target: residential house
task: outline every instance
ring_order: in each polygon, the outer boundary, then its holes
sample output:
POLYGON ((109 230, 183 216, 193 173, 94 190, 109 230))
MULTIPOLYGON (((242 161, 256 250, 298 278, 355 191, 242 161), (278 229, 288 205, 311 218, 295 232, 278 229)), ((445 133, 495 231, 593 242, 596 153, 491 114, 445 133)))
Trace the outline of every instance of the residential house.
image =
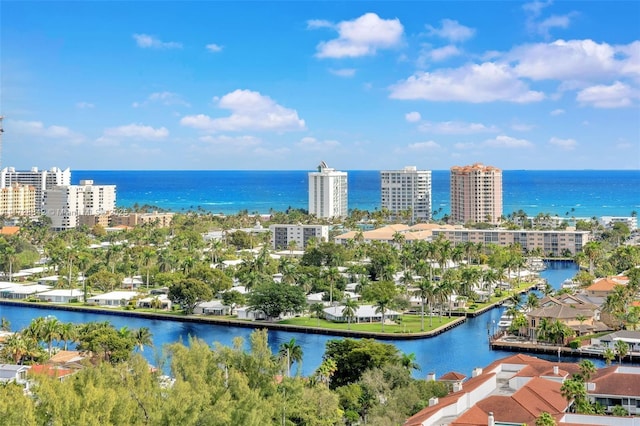
POLYGON ((0 364, 0 383, 5 383, 14 382, 21 385, 27 385, 27 372, 30 368, 30 366, 10 364, 0 364))
POLYGON ((83 299, 84 293, 82 290, 76 289, 56 289, 47 291, 37 294, 37 297, 41 300, 46 302, 59 303, 69 303, 73 301, 80 301, 83 299))
POLYGON ((152 296, 139 299, 136 302, 136 306, 140 308, 170 310, 172 305, 171 301, 166 294, 157 294, 152 296))
POLYGON ((103 294, 91 297, 92 298, 87 299, 87 302, 96 304, 102 306, 112 307, 116 307, 125 306, 128 302, 134 298, 139 296, 139 293, 134 291, 115 291, 103 294))
POLYGON ((36 284, 32 284, 30 285, 18 285, 0 290, 0 297, 10 299, 26 299, 39 293, 46 291, 51 290, 51 286, 36 284))
POLYGON ((640 353, 640 331, 624 330, 620 330, 600 337, 591 339, 591 343, 595 345, 598 344, 606 348, 609 348, 615 351, 615 345, 617 341, 624 341, 629 347, 629 351, 635 353, 640 353))
POLYGON ((614 277, 609 277, 601 278, 596 280, 588 287, 583 291, 590 297, 600 297, 605 298, 614 291, 617 286, 624 285, 628 282, 628 277, 616 276, 614 277))
POLYGON ((231 315, 232 310, 232 306, 224 305, 220 300, 211 300, 213 301, 202 302, 197 304, 194 310, 194 314, 211 315, 223 316, 226 315, 231 315))
MULTIPOLYGON (((382 322, 382 313, 378 311, 376 307, 372 305, 360 305, 355 312, 351 322, 359 323, 366 322, 382 322)), ((350 319, 343 315, 344 305, 339 305, 337 306, 329 307, 324 309, 325 319, 336 322, 348 322, 350 319)), ((388 309, 385 312, 385 321, 393 321, 397 320, 401 313, 388 309)))

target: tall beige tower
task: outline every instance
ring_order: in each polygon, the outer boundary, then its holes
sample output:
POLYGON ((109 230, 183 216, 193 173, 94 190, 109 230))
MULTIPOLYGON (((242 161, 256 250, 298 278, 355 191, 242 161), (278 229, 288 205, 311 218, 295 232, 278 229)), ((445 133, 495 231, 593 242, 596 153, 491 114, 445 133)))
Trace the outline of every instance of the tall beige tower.
POLYGON ((455 166, 450 169, 450 191, 451 219, 457 223, 473 222, 478 223, 498 223, 502 215, 502 171, 495 167, 478 163, 468 166, 455 166))
POLYGON ((403 211, 411 212, 411 222, 427 221, 431 219, 431 171, 423 170, 419 170, 414 166, 407 166, 400 170, 386 170, 380 172, 381 180, 381 207, 387 209, 397 217, 403 211))

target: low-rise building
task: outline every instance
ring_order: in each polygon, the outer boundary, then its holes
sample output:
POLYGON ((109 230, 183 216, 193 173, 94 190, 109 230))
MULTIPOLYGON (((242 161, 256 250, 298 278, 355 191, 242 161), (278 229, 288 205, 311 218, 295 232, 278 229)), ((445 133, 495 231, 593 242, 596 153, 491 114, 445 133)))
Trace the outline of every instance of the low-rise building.
POLYGON ((124 306, 130 301, 135 298, 139 296, 139 293, 134 291, 114 291, 111 292, 95 296, 87 299, 87 302, 96 304, 101 306, 116 307, 124 306))
POLYGON ((306 248, 308 242, 313 239, 317 242, 324 242, 328 241, 329 235, 329 227, 325 225, 293 224, 276 224, 270 226, 272 248, 276 250, 297 248, 302 249, 306 248))
MULTIPOLYGON (((382 312, 378 311, 374 305, 360 305, 356 310, 353 317, 350 321, 355 323, 372 322, 382 322, 382 312)), ((340 305, 329 307, 324 309, 324 315, 326 320, 337 322, 348 322, 349 318, 343 314, 344 306, 340 305)), ((384 316, 385 320, 395 321, 400 315, 400 313, 387 308, 384 316)))
POLYGON ((80 301, 83 299, 84 293, 82 290, 76 289, 53 289, 55 290, 46 291, 38 294, 37 297, 41 300, 46 302, 57 303, 69 303, 73 301, 80 301))
POLYGON ((148 213, 139 213, 115 214, 110 216, 110 222, 112 227, 121 226, 134 227, 146 224, 150 224, 162 228, 169 227, 175 213, 167 212, 150 212, 148 213))
POLYGON ((515 244, 519 244, 525 252, 531 252, 535 250, 540 250, 546 255, 555 257, 580 253, 585 244, 590 241, 590 231, 578 231, 536 230, 476 229, 457 228, 455 229, 439 229, 433 230, 433 238, 443 237, 455 245, 468 242, 487 244, 494 244, 505 247, 515 244))

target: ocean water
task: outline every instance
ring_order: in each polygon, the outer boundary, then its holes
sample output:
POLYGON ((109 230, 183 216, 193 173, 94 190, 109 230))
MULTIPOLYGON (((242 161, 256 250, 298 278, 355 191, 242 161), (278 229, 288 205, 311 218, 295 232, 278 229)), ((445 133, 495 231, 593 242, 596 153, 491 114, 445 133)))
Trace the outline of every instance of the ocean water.
MULTIPOLYGON (((234 214, 242 210, 264 214, 274 211, 283 211, 290 207, 306 209, 308 204, 308 188, 307 171, 94 171, 72 171, 72 182, 77 183, 82 179, 93 179, 96 184, 117 184, 117 206, 122 207, 149 204, 173 211, 202 210, 215 213, 234 214)), ((610 171, 594 170, 572 171, 546 171, 504 170, 503 175, 503 213, 507 215, 521 209, 531 216, 540 213, 569 218, 573 217, 630 216, 632 211, 640 212, 640 170, 610 171)), ((348 171, 349 209, 355 208, 372 211, 380 207, 380 184, 379 171, 356 171, 348 171)), ((439 211, 437 218, 449 213, 449 170, 434 170, 432 174, 432 208, 439 211)))

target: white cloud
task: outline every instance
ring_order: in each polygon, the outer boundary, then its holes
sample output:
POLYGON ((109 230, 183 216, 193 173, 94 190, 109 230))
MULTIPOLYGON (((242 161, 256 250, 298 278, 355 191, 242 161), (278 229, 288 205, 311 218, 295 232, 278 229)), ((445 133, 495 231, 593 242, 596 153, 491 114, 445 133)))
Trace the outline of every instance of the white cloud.
POLYGON ((475 33, 475 29, 461 25, 458 21, 449 19, 442 19, 440 28, 436 28, 430 25, 426 25, 430 35, 432 35, 449 40, 451 42, 461 42, 473 37, 475 33))
POLYGON ((408 145, 409 150, 426 150, 439 149, 440 145, 434 141, 429 140, 431 141, 419 142, 408 145))
POLYGON ((556 28, 566 29, 570 26, 571 18, 574 14, 569 14, 565 15, 554 15, 547 18, 537 24, 537 32, 546 37, 550 35, 549 33, 551 29, 556 28))
POLYGON ((576 98, 579 103, 583 105, 588 105, 599 108, 619 108, 633 105, 633 100, 638 98, 638 91, 633 89, 629 86, 619 81, 617 81, 611 85, 598 85, 589 87, 582 90, 578 93, 576 98))
POLYGON ((356 69, 348 68, 345 68, 341 69, 329 69, 329 72, 334 75, 341 77, 351 77, 355 76, 356 72, 356 69))
POLYGON ((533 146, 532 143, 524 139, 519 139, 504 135, 500 135, 493 139, 485 140, 483 143, 484 146, 496 148, 528 148, 533 146))
POLYGON ((513 130, 521 132, 527 132, 533 130, 536 126, 534 125, 522 123, 514 123, 510 126, 513 130))
POLYGON ((551 0, 545 1, 536 1, 525 3, 522 7, 525 12, 531 16, 536 17, 540 16, 542 10, 552 4, 551 0))
POLYGON ((408 122, 412 123, 419 122, 421 119, 421 114, 418 112, 413 111, 406 114, 405 115, 405 120, 408 122))
POLYGON ((76 108, 81 109, 91 109, 95 107, 95 106, 93 103, 82 101, 76 103, 76 108))
POLYGON ((256 137, 248 135, 234 137, 226 135, 205 135, 198 138, 203 142, 215 145, 221 145, 237 147, 242 147, 255 146, 260 144, 261 140, 256 137))
POLYGON ((223 46, 213 43, 209 44, 208 44, 204 47, 209 51, 215 53, 220 52, 223 50, 223 46))
POLYGON ((334 24, 329 21, 325 20, 315 19, 313 20, 308 20, 307 23, 307 29, 332 28, 333 28, 334 24))
POLYGON ((169 136, 169 132, 165 127, 155 128, 145 125, 132 123, 130 124, 112 128, 108 128, 104 130, 103 138, 110 139, 122 139, 120 138, 143 140, 161 140, 166 138, 169 136))
POLYGON ((555 116, 557 116, 565 114, 565 110, 563 109, 555 109, 550 112, 550 115, 555 116))
POLYGON ((487 62, 479 65, 471 64, 457 69, 442 69, 431 72, 417 72, 406 80, 400 82, 392 86, 390 97, 396 99, 419 99, 435 101, 458 101, 476 103, 503 101, 522 103, 541 101, 544 97, 543 93, 529 90, 528 86, 514 75, 512 69, 506 65, 487 62))
POLYGON ((392 48, 401 44, 404 28, 398 19, 381 19, 376 13, 367 13, 354 20, 341 22, 334 26, 338 33, 338 38, 324 42, 318 43, 316 56, 320 58, 333 58, 356 57, 374 55, 380 49, 392 48))
POLYGON ((145 34, 133 34, 133 37, 136 42, 137 46, 143 48, 166 49, 181 49, 183 44, 176 42, 165 42, 153 36, 145 34))
POLYGON ((551 43, 544 43, 530 44, 517 47, 506 55, 506 59, 516 62, 514 69, 518 76, 530 78, 534 80, 573 80, 577 82, 599 80, 623 75, 627 73, 640 75, 640 53, 635 53, 635 49, 640 50, 640 42, 636 48, 635 43, 627 45, 615 46, 604 43, 598 43, 588 39, 583 40, 557 40, 551 43))
POLYGON ((443 47, 434 49, 428 52, 428 55, 433 62, 439 62, 447 59, 451 57, 457 56, 461 54, 461 52, 456 46, 452 45, 448 45, 443 47))
POLYGON ((278 132, 302 130, 306 128, 304 120, 300 119, 296 110, 286 108, 278 104, 269 97, 254 91, 239 89, 225 95, 221 99, 214 98, 217 102, 219 108, 230 110, 232 114, 228 117, 212 118, 203 114, 183 117, 180 123, 185 126, 212 132, 229 131, 273 131, 278 132))
POLYGON ((72 143, 80 143, 84 138, 82 135, 73 131, 67 127, 56 125, 45 126, 43 122, 37 121, 12 120, 10 119, 5 121, 5 129, 12 133, 26 135, 34 137, 52 139, 64 139, 72 143))
POLYGON ((550 144, 558 147, 564 150, 572 150, 576 148, 577 144, 576 140, 572 139, 563 139, 555 137, 552 137, 549 141, 550 144))
POLYGON ((308 150, 329 150, 334 149, 340 146, 339 142, 335 140, 326 140, 320 141, 313 137, 303 137, 296 145, 301 148, 308 150))
POLYGON ((151 103, 157 103, 168 106, 173 105, 178 105, 188 107, 191 105, 183 99, 179 94, 167 91, 161 92, 155 92, 150 94, 147 99, 141 102, 133 102, 131 107, 137 108, 146 106, 151 103))
POLYGON ((497 132, 500 130, 493 125, 487 126, 481 123, 472 123, 456 121, 448 121, 444 122, 430 122, 420 123, 419 130, 432 133, 441 134, 454 134, 456 135, 467 134, 488 133, 497 132))

